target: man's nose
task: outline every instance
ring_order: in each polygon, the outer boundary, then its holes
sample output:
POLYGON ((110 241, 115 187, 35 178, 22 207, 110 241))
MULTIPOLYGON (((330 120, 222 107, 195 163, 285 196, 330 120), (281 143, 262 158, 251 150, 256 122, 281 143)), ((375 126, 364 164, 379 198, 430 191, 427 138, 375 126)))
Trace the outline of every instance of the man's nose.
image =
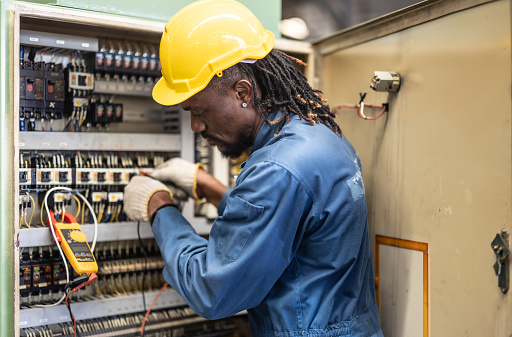
POLYGON ((206 130, 206 126, 205 123, 200 120, 200 118, 192 116, 191 117, 191 128, 194 133, 198 133, 202 132, 206 130))

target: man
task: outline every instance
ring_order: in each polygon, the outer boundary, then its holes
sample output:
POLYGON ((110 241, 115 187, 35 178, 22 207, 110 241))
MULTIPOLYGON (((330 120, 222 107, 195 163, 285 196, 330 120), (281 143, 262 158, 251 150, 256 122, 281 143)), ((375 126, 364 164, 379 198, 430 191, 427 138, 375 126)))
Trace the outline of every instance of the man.
POLYGON ((225 187, 198 166, 178 158, 172 159, 156 169, 151 177, 134 177, 125 190, 125 211, 131 219, 150 221, 165 263, 164 276, 198 314, 209 319, 225 317, 247 309, 253 336, 382 336, 375 299, 374 282, 364 190, 358 156, 343 135, 320 92, 312 89, 304 77, 294 66, 292 58, 272 49, 275 40, 271 32, 265 30, 249 10, 234 0, 208 0, 195 2, 181 10, 167 23, 160 47, 163 76, 152 93, 156 101, 163 104, 178 104, 191 114, 191 127, 227 157, 235 158, 251 147, 251 156, 245 162, 232 190, 225 187), (195 198, 205 198, 218 207, 219 217, 214 221, 208 241, 199 236, 174 206, 172 196, 163 183, 151 178, 172 182, 195 198))

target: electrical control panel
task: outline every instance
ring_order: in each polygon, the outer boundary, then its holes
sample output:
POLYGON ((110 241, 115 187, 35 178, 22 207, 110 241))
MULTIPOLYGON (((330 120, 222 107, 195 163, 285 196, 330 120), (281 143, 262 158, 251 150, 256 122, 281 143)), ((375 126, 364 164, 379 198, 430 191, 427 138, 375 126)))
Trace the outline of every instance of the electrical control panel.
MULTIPOLYGON (((73 320, 63 300, 70 302, 78 333, 97 336, 140 335, 141 324, 145 324, 145 335, 172 336, 244 336, 240 332, 247 328, 247 318, 244 314, 210 323, 196 315, 171 287, 158 294, 165 282, 162 275, 163 262, 148 223, 132 222, 123 211, 124 189, 132 177, 148 173, 168 159, 179 156, 190 161, 201 162, 214 176, 216 170, 211 149, 190 131, 190 117, 177 106, 165 107, 154 102, 151 96, 152 88, 161 75, 158 53, 163 24, 136 20, 128 26, 124 20, 109 17, 102 20, 84 12, 69 17, 62 11, 38 7, 44 12, 19 15, 19 30, 15 38, 15 45, 19 50, 15 74, 17 83, 15 120, 18 143, 16 147, 16 200, 19 205, 18 217, 14 225, 19 234, 19 248, 16 255, 18 272, 15 291, 18 295, 15 315, 19 320, 18 336, 75 336, 73 320), (79 241, 88 241, 98 267, 98 280, 70 294, 68 286, 79 279, 83 270, 63 257, 48 226, 48 214, 55 214, 56 220, 72 216, 81 229, 79 241), (143 315, 157 296, 149 319, 143 315)), ((183 198, 176 200, 183 214, 201 235, 208 235, 216 210, 183 198)), ((65 237, 75 235, 75 229, 59 234, 65 237)))

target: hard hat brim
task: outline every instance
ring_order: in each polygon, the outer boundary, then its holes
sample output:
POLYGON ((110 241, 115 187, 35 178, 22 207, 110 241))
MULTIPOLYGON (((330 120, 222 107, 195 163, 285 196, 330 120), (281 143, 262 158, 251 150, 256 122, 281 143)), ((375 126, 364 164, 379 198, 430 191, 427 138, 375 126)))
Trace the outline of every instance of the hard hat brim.
POLYGON ((181 103, 203 89, 204 88, 197 88, 193 90, 185 92, 177 92, 169 86, 162 76, 157 82, 154 87, 152 91, 152 96, 155 101, 160 104, 166 106, 175 105, 181 103))

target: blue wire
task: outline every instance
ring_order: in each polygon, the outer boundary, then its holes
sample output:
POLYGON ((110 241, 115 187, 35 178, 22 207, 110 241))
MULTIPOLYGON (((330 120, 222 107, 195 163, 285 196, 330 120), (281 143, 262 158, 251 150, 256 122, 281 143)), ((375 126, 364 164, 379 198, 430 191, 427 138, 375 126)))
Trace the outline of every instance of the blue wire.
POLYGON ((72 121, 73 120, 69 120, 65 127, 64 126, 63 132, 66 132, 67 131, 69 126, 72 121))

